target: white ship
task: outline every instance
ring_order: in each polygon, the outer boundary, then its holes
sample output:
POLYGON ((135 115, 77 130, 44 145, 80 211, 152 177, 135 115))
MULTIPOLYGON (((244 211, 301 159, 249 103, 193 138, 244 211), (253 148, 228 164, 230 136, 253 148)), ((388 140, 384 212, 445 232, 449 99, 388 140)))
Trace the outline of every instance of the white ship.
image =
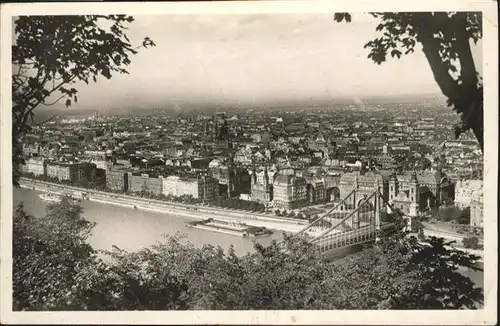
POLYGON ((81 202, 83 200, 77 196, 67 195, 66 196, 66 197, 71 204, 77 204, 81 202))
POLYGON ((42 200, 52 202, 61 202, 61 200, 62 200, 60 196, 52 193, 43 193, 45 194, 40 194, 39 196, 42 200))

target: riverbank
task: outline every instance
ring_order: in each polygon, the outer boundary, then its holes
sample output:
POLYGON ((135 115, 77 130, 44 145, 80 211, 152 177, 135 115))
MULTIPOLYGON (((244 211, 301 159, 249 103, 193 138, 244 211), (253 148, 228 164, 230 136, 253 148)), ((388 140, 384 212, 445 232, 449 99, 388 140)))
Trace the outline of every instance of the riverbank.
POLYGON ((86 193, 87 200, 124 207, 133 209, 149 211, 158 213, 183 216, 202 220, 208 217, 213 217, 219 220, 229 222, 241 222, 250 226, 263 227, 284 232, 295 233, 301 230, 309 222, 302 220, 286 218, 276 218, 263 215, 232 210, 209 207, 166 202, 141 198, 125 195, 109 193, 43 182, 38 181, 35 183, 27 179, 22 179, 20 184, 22 188, 27 188, 45 192, 52 192, 63 195, 78 195, 78 193, 86 193))

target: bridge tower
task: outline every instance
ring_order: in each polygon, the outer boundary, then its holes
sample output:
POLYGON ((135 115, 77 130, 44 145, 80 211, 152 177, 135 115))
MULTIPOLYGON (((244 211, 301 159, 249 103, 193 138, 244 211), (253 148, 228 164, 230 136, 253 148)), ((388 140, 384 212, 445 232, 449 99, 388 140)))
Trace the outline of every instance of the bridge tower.
POLYGON ((380 240, 379 235, 381 228, 380 214, 381 208, 383 204, 383 200, 381 196, 382 195, 380 186, 380 182, 379 178, 377 178, 375 184, 376 196, 375 194, 374 200, 375 220, 375 225, 376 235, 375 242, 379 242, 380 240))
MULTIPOLYGON (((355 190, 352 196, 353 196, 353 209, 356 209, 359 203, 357 202, 361 200, 359 200, 356 195, 359 188, 359 182, 358 177, 356 174, 354 181, 354 188, 355 190)), ((351 227, 354 229, 359 228, 360 218, 359 210, 356 212, 351 220, 351 227)))

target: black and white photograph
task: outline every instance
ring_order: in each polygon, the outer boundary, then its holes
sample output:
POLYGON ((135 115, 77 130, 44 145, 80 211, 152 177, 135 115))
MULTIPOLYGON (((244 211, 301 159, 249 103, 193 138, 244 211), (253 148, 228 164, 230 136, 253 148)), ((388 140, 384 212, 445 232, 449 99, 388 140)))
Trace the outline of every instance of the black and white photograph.
POLYGON ((414 2, 366 1, 363 5, 318 1, 222 2, 51 4, 7 4, 1 6, 1 197, 2 323, 104 323, 289 324, 496 324, 497 276, 498 34, 495 2, 444 1, 442 6, 414 2))

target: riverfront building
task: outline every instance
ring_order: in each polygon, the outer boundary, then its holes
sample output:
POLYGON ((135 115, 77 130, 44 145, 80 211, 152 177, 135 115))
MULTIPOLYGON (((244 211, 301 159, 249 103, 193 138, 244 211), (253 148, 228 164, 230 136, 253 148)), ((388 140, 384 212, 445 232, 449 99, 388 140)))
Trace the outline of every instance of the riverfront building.
POLYGON ((129 172, 127 178, 128 186, 128 190, 135 193, 145 192, 149 192, 157 195, 161 194, 163 190, 163 176, 155 176, 143 173, 129 172))
POLYGON ((310 205, 318 204, 319 203, 323 203, 331 200, 331 192, 327 192, 327 184, 325 178, 310 177, 308 181, 307 188, 307 197, 310 205))
POLYGON ((34 174, 35 176, 46 175, 47 171, 47 163, 45 159, 40 157, 33 157, 28 160, 26 166, 26 172, 34 174))
POLYGON ((307 182, 305 178, 293 175, 288 173, 286 174, 279 174, 273 182, 273 206, 277 208, 286 209, 295 209, 307 206, 308 202, 307 193, 307 182))
POLYGON ((258 174, 254 165, 252 172, 251 179, 251 199, 256 202, 261 203, 266 205, 273 200, 273 186, 269 177, 267 166, 263 169, 265 170, 258 174))
MULTIPOLYGON (((435 208, 445 202, 452 201, 453 193, 454 189, 453 185, 447 176, 440 172, 434 172, 424 171, 416 174, 415 173, 417 181, 419 198, 418 205, 422 210, 435 208)), ((414 186, 413 172, 407 172, 404 174, 396 176, 396 183, 394 183, 394 190, 390 195, 396 197, 399 191, 407 191, 414 186)))
POLYGON ((120 191, 127 191, 128 189, 128 173, 123 171, 115 170, 109 170, 111 171, 106 171, 106 187, 111 190, 120 191))
POLYGON ((212 199, 217 195, 218 189, 218 182, 213 178, 206 176, 188 177, 170 176, 163 179, 163 194, 177 197, 184 196, 192 196, 193 198, 206 199, 212 199))
MULTIPOLYGON (((362 195, 370 195, 377 186, 384 198, 406 214, 416 215, 420 211, 431 209, 436 207, 444 202, 451 201, 453 194, 453 185, 448 178, 440 172, 426 171, 408 171, 403 174, 396 174, 390 171, 366 170, 366 165, 362 164, 360 171, 343 174, 340 179, 340 197, 343 198, 347 196, 351 190, 357 187, 362 195)), ((355 203, 345 203, 352 206, 355 203)))
POLYGON ((483 184, 483 180, 464 180, 460 181, 457 181, 455 188, 455 205, 459 207, 459 208, 463 208, 471 206, 471 203, 474 197, 476 192, 482 192, 483 184))
POLYGON ((60 181, 76 182, 83 181, 93 182, 96 178, 96 168, 95 164, 90 163, 86 162, 70 163, 62 162, 52 162, 47 164, 47 177, 58 179, 60 181))
POLYGON ((483 228, 483 192, 482 187, 479 191, 478 189, 474 194, 470 204, 470 215, 471 213, 470 225, 474 227, 478 227, 483 228))

